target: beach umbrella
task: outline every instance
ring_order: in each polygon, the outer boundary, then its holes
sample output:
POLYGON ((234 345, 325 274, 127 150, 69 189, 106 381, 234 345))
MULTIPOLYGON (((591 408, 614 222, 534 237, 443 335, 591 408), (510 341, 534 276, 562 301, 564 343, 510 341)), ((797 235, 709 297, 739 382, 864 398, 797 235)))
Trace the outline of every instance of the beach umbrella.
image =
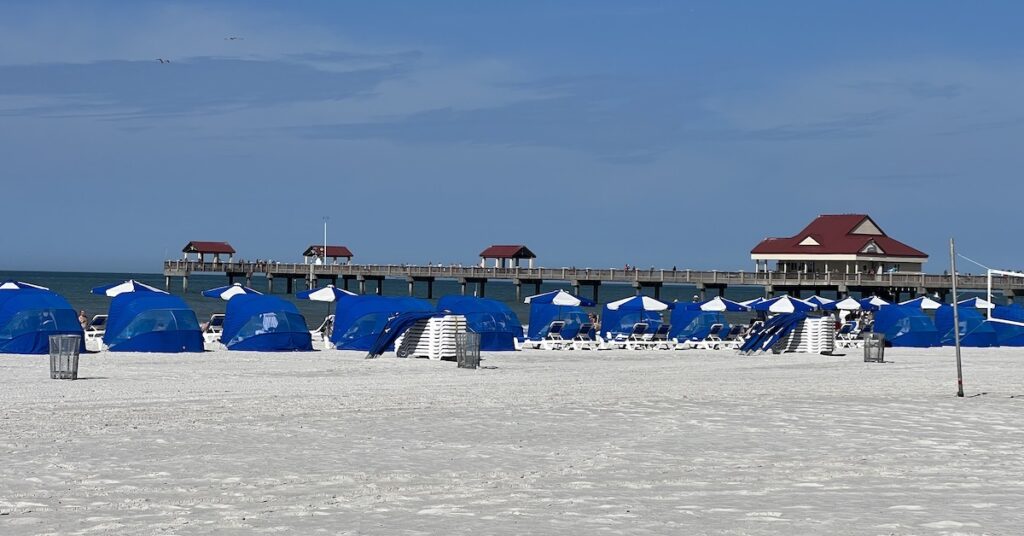
POLYGON ((24 290, 28 289, 45 290, 49 290, 48 288, 24 282, 12 280, 7 280, 0 284, 0 290, 24 290))
POLYGON ((94 294, 104 295, 109 297, 113 297, 123 293, 132 292, 155 292, 163 294, 169 294, 163 290, 131 279, 120 283, 111 284, 93 288, 91 291, 94 294))
POLYGON ((560 306, 577 306, 592 307, 596 305, 594 301, 574 295, 563 290, 557 290, 526 297, 524 303, 550 304, 560 306))
POLYGON ((326 302, 328 314, 330 314, 331 304, 347 296, 357 296, 357 294, 344 289, 338 289, 334 284, 330 284, 322 288, 303 291, 297 293, 296 297, 300 299, 307 299, 313 301, 317 301, 326 302))
POLYGON ((708 312, 740 312, 749 311, 748 307, 737 302, 717 296, 700 304, 700 310, 708 312))
POLYGON ((849 297, 848 297, 838 301, 832 301, 819 307, 823 310, 836 310, 853 311, 862 309, 859 301, 849 297))
POLYGON ((863 310, 871 311, 878 310, 882 306, 888 305, 890 303, 876 296, 869 296, 871 297, 862 298, 859 302, 863 310))
POLYGON ((803 301, 813 304, 822 309, 827 309, 826 305, 831 304, 836 301, 816 295, 815 295, 803 301))
POLYGON ((641 295, 631 297, 615 301, 607 304, 606 307, 610 310, 637 311, 662 311, 668 309, 668 305, 660 301, 641 295))
POLYGON ((805 301, 785 295, 779 297, 768 299, 754 305, 752 309, 760 311, 765 311, 773 313, 788 313, 813 311, 817 306, 805 301))
POLYGON ((942 304, 926 296, 922 296, 917 298, 898 303, 901 306, 915 306, 923 310, 937 310, 942 304))
POLYGON ((966 299, 958 302, 958 305, 964 307, 971 307, 979 309, 992 309, 996 306, 992 303, 984 299, 975 297, 975 298, 966 299))
POLYGON ((357 296, 357 294, 346 290, 337 288, 335 285, 327 285, 326 287, 298 292, 295 296, 300 299, 307 299, 313 301, 318 301, 331 303, 337 301, 343 297, 348 296, 357 296))
POLYGON ((753 309, 753 306, 766 300, 762 296, 754 299, 741 302, 738 302, 742 305, 750 309, 753 309))
POLYGON ((226 301, 234 296, 242 294, 252 294, 261 295, 262 293, 248 287, 243 286, 239 283, 233 283, 235 284, 215 288, 202 291, 202 295, 206 297, 219 298, 226 301))

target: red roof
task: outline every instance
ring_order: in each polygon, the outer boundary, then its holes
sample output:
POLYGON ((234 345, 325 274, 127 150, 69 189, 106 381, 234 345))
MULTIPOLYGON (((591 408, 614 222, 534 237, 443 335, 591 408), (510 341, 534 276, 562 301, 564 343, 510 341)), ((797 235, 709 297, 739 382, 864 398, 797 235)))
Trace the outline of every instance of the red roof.
POLYGON ((195 241, 191 241, 182 249, 183 253, 218 254, 227 254, 232 255, 236 252, 229 243, 225 242, 195 241))
MULTIPOLYGON (((353 256, 352 252, 345 246, 335 246, 327 245, 327 257, 332 258, 352 258, 353 256)), ((322 245, 312 245, 307 248, 303 254, 304 257, 321 256, 324 246, 322 245)))
POLYGON ((480 253, 480 257, 487 258, 514 258, 525 259, 536 258, 536 255, 524 245, 492 245, 480 253))
POLYGON ((798 234, 787 238, 767 238, 757 245, 750 253, 755 254, 867 254, 882 257, 913 257, 928 258, 927 254, 887 236, 867 214, 844 214, 842 215, 820 215, 798 234), (880 253, 864 253, 872 241, 877 245, 880 253), (855 233, 863 225, 868 228, 855 233), (805 244, 812 241, 818 244, 805 244))

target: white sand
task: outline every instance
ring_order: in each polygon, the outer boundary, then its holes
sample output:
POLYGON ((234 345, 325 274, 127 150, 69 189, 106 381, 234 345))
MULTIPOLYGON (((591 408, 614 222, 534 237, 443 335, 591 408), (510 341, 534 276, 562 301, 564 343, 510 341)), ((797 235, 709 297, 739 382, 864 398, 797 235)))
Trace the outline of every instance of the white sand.
POLYGON ((365 534, 1019 534, 1024 526, 1024 398, 1024 360, 1024 350, 964 350, 968 394, 989 394, 956 400, 952 349, 888 351, 888 364, 864 364, 858 357, 786 356, 743 358, 728 352, 527 352, 485 355, 486 370, 458 370, 453 363, 386 358, 364 362, 361 354, 338 352, 275 355, 220 352, 183 356, 112 354, 83 356, 80 382, 48 380, 45 357, 0 356, 0 534, 365 534))

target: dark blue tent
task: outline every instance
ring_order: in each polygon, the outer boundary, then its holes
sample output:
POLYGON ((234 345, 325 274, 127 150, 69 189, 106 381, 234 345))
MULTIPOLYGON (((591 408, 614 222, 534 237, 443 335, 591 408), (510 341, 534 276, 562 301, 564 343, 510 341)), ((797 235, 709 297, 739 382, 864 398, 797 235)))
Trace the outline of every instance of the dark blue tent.
POLYGON ((566 324, 560 334, 565 338, 572 338, 577 335, 582 324, 589 322, 589 315, 579 306, 571 306, 557 305, 550 303, 530 303, 530 318, 526 336, 532 340, 541 340, 547 335, 550 324, 554 321, 561 321, 566 324))
POLYGON ((383 331, 386 324, 390 318, 406 312, 431 311, 435 310, 428 301, 416 298, 375 296, 344 296, 338 300, 334 326, 331 341, 338 350, 370 350, 374 342, 383 331))
POLYGON ((468 330, 480 335, 480 350, 487 351, 515 351, 515 340, 523 338, 522 326, 517 316, 507 305, 502 302, 490 299, 467 296, 453 295, 442 297, 438 303, 437 309, 466 317, 468 330))
POLYGON ((884 305, 876 312, 873 328, 873 332, 885 334, 886 342, 895 347, 932 347, 940 345, 940 334, 932 320, 916 303, 909 305, 884 305))
POLYGON ((719 335, 724 336, 730 329, 730 325, 722 312, 701 311, 699 303, 675 303, 670 318, 671 329, 668 337, 681 341, 690 340, 703 340, 709 334, 712 324, 723 324, 719 335))
POLYGON ((992 317, 1019 323, 1023 325, 1009 324, 995 321, 989 322, 996 333, 997 341, 1000 346, 1024 346, 1024 308, 1017 304, 1009 306, 996 306, 992 311, 992 317))
POLYGON ((103 341, 110 351, 143 352, 203 352, 203 339, 195 314, 181 298, 167 294, 147 291, 122 293, 114 297, 110 305, 108 321, 103 341))
MULTIPOLYGON (((986 322, 981 313, 975 307, 966 307, 960 306, 958 310, 960 325, 959 329, 961 346, 972 347, 989 347, 998 345, 995 330, 990 322, 986 322)), ((953 314, 952 305, 944 304, 935 312, 935 325, 940 336, 941 344, 945 346, 954 345, 953 314)))
POLYGON ((647 332, 652 333, 658 329, 662 323, 662 317, 660 312, 654 311, 628 310, 624 309, 612 310, 605 306, 602 312, 600 330, 603 335, 609 333, 613 336, 619 334, 628 334, 632 332, 634 324, 642 322, 648 324, 647 332))
POLYGON ((82 337, 81 351, 84 351, 84 336, 75 311, 63 297, 49 290, 28 287, 17 290, 0 290, 0 353, 35 354, 47 354, 49 350, 49 335, 71 334, 82 337))
POLYGON ((305 320, 294 304, 274 296, 250 294, 239 294, 232 297, 227 303, 221 340, 229 350, 272 351, 312 351, 312 340, 305 320))

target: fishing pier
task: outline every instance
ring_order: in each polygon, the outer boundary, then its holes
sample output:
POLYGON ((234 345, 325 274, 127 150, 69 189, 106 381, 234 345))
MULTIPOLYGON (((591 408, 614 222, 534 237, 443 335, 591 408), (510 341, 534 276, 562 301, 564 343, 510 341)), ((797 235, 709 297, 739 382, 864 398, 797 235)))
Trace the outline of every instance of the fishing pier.
MULTIPOLYGON (((817 273, 765 271, 754 272, 653 269, 624 269, 432 266, 406 265, 285 263, 264 261, 222 261, 166 260, 163 266, 165 285, 169 290, 174 278, 180 278, 183 292, 188 292, 189 276, 194 273, 226 275, 230 282, 243 281, 250 286, 254 277, 264 277, 271 293, 276 287, 289 294, 303 288, 310 289, 329 283, 364 295, 369 291, 381 295, 385 278, 407 281, 409 295, 413 294, 417 284, 425 285, 427 298, 433 298, 433 282, 439 279, 459 282, 461 293, 473 292, 482 297, 486 296, 487 283, 494 281, 509 282, 515 286, 517 300, 523 298, 524 290, 537 295, 543 282, 560 282, 569 284, 577 295, 583 291, 599 302, 599 290, 602 284, 632 285, 637 294, 648 292, 655 298, 660 298, 662 288, 671 285, 695 287, 701 298, 723 294, 729 286, 762 287, 766 297, 784 293, 794 295, 835 293, 838 297, 856 293, 874 294, 897 300, 935 293, 944 298, 951 292, 952 276, 920 273, 817 273)), ((993 278, 993 290, 999 290, 1009 301, 1018 295, 1024 296, 1024 279, 998 276, 993 278)), ((959 275, 957 282, 958 289, 982 291, 988 287, 985 275, 959 275)))

